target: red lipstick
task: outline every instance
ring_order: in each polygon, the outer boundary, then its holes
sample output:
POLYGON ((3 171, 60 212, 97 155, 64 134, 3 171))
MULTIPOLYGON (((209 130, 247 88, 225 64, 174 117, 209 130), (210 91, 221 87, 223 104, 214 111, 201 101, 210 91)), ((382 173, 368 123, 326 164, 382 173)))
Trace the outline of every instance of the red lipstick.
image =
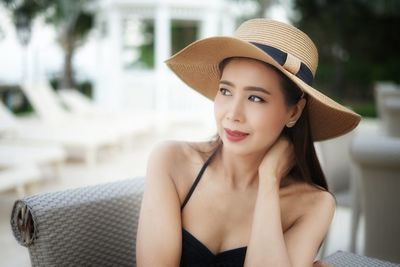
POLYGON ((242 140, 246 138, 249 134, 247 133, 242 132, 238 131, 233 131, 229 129, 225 128, 224 129, 228 140, 232 142, 237 142, 242 140))

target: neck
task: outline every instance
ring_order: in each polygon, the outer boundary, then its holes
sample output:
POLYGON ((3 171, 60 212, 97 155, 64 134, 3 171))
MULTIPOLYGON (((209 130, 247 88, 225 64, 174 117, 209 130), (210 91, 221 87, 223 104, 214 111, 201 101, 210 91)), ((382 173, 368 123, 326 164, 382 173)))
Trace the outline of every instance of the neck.
POLYGON ((222 167, 221 170, 222 174, 221 175, 230 188, 243 190, 258 184, 258 168, 264 156, 265 152, 255 153, 244 155, 233 154, 228 151, 222 146, 220 152, 217 156, 216 160, 220 162, 222 167))

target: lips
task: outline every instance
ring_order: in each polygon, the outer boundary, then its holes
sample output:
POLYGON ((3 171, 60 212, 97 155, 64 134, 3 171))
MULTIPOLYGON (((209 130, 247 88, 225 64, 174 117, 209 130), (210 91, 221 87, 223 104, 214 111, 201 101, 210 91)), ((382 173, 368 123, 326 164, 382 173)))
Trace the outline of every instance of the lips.
POLYGON ((235 142, 240 141, 247 137, 249 134, 244 132, 233 130, 227 129, 229 128, 224 128, 226 135, 228 139, 229 140, 235 142))

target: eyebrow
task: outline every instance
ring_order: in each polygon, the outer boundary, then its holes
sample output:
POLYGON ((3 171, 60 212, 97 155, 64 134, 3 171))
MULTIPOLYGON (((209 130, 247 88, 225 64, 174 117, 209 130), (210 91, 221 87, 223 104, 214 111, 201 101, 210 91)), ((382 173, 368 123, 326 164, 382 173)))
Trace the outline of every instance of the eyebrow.
MULTIPOLYGON (((262 92, 266 94, 271 95, 271 93, 265 89, 261 87, 255 86, 247 86, 243 89, 246 91, 253 91, 262 92)), ((233 83, 225 80, 221 80, 220 83, 220 84, 224 84, 232 87, 235 87, 233 83)))

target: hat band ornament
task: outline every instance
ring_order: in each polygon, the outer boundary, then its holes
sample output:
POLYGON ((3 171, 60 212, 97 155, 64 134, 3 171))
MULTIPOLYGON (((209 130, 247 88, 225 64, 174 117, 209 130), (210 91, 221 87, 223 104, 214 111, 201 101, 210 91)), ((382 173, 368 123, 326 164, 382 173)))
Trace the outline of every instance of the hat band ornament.
POLYGON ((313 82, 313 75, 310 69, 302 62, 297 58, 292 55, 282 51, 281 50, 271 46, 254 42, 249 42, 263 51, 270 56, 277 62, 287 70, 307 84, 311 86, 313 82))

